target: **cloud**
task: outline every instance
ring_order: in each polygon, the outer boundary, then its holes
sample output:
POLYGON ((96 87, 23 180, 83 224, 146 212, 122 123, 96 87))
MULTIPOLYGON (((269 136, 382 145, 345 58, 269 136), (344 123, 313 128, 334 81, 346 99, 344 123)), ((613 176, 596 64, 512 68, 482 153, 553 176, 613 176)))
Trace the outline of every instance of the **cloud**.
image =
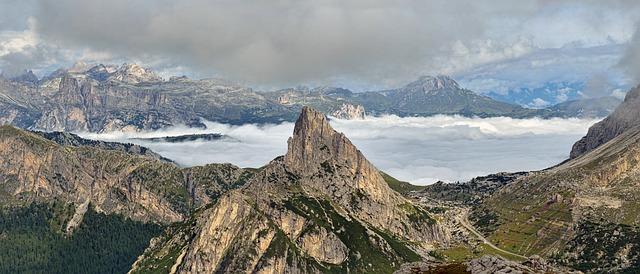
MULTIPOLYGON (((572 144, 581 137, 596 120, 564 119, 529 119, 491 118, 486 119, 445 116, 400 118, 396 116, 385 116, 361 121, 341 120, 331 120, 332 126, 345 134, 376 167, 401 179, 421 184, 433 183, 438 180, 455 181, 467 180, 476 176, 503 171, 537 170, 554 165, 567 158, 572 144)), ((293 123, 261 126, 251 125, 233 126, 208 122, 208 130, 191 129, 178 127, 156 132, 138 133, 80 134, 86 137, 139 143, 183 165, 200 165, 213 162, 227 162, 246 167, 259 167, 286 151, 286 141, 293 131, 293 123), (205 132, 214 132, 226 135, 227 139, 210 142, 190 142, 178 144, 155 143, 126 139, 132 137, 153 137, 205 132)))
POLYGON ((550 105, 551 103, 544 100, 540 98, 536 98, 532 100, 532 101, 529 105, 529 107, 534 108, 544 108, 550 105))
POLYGON ((637 19, 637 8, 632 1, 559 1, 525 0, 516 2, 505 0, 460 1, 440 0, 431 1, 337 0, 303 1, 240 1, 218 0, 155 1, 145 0, 132 2, 123 0, 103 1, 67 0, 54 1, 36 0, 34 17, 38 20, 38 32, 48 42, 66 47, 108 52, 117 59, 129 58, 164 67, 172 65, 189 67, 200 75, 226 77, 256 85, 325 84, 396 86, 413 79, 420 74, 458 73, 479 64, 517 58, 536 48, 557 47, 572 43, 587 46, 626 42, 631 35, 629 23, 637 19))
POLYGON ((633 36, 620 61, 618 65, 627 75, 633 82, 634 86, 640 84, 640 25, 638 25, 636 31, 633 36))

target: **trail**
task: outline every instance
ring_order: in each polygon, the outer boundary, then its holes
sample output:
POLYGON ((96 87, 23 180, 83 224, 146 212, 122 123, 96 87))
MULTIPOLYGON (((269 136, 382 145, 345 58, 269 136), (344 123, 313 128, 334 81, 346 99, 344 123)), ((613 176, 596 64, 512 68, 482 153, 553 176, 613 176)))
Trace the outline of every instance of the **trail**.
POLYGON ((492 243, 488 240, 471 225, 468 220, 468 210, 464 210, 458 217, 458 222, 469 231, 476 236, 481 240, 487 245, 496 250, 510 255, 523 260, 527 260, 528 258, 519 254, 514 253, 503 249, 498 247, 492 243))

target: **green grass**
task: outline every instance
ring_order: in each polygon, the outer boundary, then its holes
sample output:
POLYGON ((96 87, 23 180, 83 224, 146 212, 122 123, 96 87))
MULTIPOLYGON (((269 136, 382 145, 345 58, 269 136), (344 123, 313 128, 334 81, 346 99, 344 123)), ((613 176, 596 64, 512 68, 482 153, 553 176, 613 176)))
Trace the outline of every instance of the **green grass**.
POLYGON ((364 273, 392 273, 403 262, 418 261, 421 257, 407 247, 403 242, 384 232, 380 231, 375 231, 381 239, 388 243, 392 250, 383 250, 377 242, 380 239, 375 239, 367 233, 367 228, 362 224, 355 220, 349 220, 337 213, 329 201, 325 200, 318 200, 302 196, 297 196, 287 201, 284 206, 295 213, 309 219, 316 225, 333 232, 348 247, 349 251, 348 258, 346 262, 339 266, 324 265, 323 272, 343 273, 347 270, 364 273))
POLYGON ((398 192, 404 195, 412 191, 419 191, 425 188, 427 186, 420 186, 411 184, 407 182, 401 181, 383 172, 380 172, 380 173, 389 186, 391 188, 397 192, 398 192))

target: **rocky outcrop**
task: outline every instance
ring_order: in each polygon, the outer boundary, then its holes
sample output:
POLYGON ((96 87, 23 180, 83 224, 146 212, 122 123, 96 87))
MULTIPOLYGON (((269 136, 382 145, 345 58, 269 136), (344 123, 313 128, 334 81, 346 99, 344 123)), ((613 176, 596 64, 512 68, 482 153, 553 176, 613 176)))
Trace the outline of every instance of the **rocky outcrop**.
POLYGON ((582 272, 556 266, 537 256, 534 256, 523 262, 516 262, 507 260, 503 258, 489 255, 485 255, 479 258, 473 259, 463 263, 450 263, 438 261, 427 261, 414 263, 403 265, 401 269, 393 274, 450 273, 489 274, 499 273, 504 274, 510 273, 511 274, 537 273, 541 274, 548 273, 572 273, 577 274, 582 272))
MULTIPOLYGON (((171 223, 184 220, 192 210, 214 200, 227 190, 241 186, 254 172, 250 170, 245 170, 229 165, 211 165, 182 169, 170 162, 163 160, 156 154, 145 148, 131 145, 85 140, 77 136, 64 133, 35 133, 22 130, 9 126, 1 126, 0 131, 0 206, 20 206, 35 202, 45 202, 53 200, 60 200, 75 205, 77 214, 73 219, 79 223, 89 203, 97 212, 121 214, 135 220, 148 222, 171 223)), ((73 230, 74 225, 70 224, 69 231, 73 230)))
POLYGON ((81 146, 111 150, 116 150, 128 153, 129 154, 134 154, 148 157, 168 162, 172 160, 167 159, 145 147, 139 145, 128 143, 109 142, 96 140, 84 139, 75 134, 66 132, 53 132, 31 131, 35 134, 52 141, 62 146, 81 146))
POLYGON ((623 103, 610 115, 602 121, 592 126, 589 130, 586 136, 574 144, 570 156, 572 158, 576 158, 600 146, 626 131, 636 126, 640 125, 640 87, 636 87, 636 88, 628 92, 623 103))
POLYGON ((340 108, 341 109, 336 110, 331 113, 331 116, 341 119, 354 120, 361 120, 365 119, 365 108, 360 105, 356 105, 348 104, 344 103, 340 108))
POLYGON ((261 169, 241 188, 224 195, 215 206, 202 212, 188 231, 179 235, 195 235, 175 248, 185 251, 180 261, 161 255, 166 246, 180 241, 174 237, 164 237, 164 243, 151 246, 134 266, 133 272, 143 272, 154 268, 152 261, 167 259, 174 262, 178 273, 222 272, 290 273, 315 273, 324 271, 389 273, 405 262, 419 260, 421 252, 435 245, 446 245, 449 237, 446 231, 423 209, 389 188, 379 172, 344 135, 333 130, 323 113, 305 107, 297 120, 293 136, 289 139, 287 155, 277 158, 261 169))

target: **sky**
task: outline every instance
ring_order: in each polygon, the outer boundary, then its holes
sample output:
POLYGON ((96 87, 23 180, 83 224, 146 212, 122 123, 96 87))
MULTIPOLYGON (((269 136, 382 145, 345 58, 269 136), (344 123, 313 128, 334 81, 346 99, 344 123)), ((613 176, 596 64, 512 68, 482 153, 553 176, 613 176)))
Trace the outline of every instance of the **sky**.
MULTIPOLYGON (((449 182, 465 181, 475 177, 499 172, 540 170, 557 164, 568 158, 572 144, 581 137, 596 120, 580 119, 515 119, 503 117, 482 119, 440 115, 431 117, 417 117, 401 118, 396 116, 368 117, 364 120, 346 120, 332 119, 330 123, 337 130, 344 133, 375 166, 397 178, 417 184, 429 184, 441 180, 449 182)), ((243 167, 261 167, 276 157, 286 153, 288 138, 292 135, 294 123, 285 123, 274 125, 248 125, 234 126, 206 121, 207 130, 179 126, 151 132, 129 133, 122 132, 104 133, 79 133, 84 137, 109 141, 132 142, 148 147, 183 166, 203 165, 209 163, 230 163, 243 167), (195 133, 222 133, 227 138, 214 141, 196 141, 181 143, 163 143, 135 140, 130 138, 172 136, 195 133)))
POLYGON ((582 83, 601 82, 599 93, 606 95, 638 84, 640 72, 640 3, 635 0, 520 0, 426 1, 404 0, 394 1, 372 0, 288 0, 266 1, 196 0, 171 1, 167 0, 116 0, 104 1, 70 0, 0 0, 0 69, 4 75, 14 75, 31 68, 41 76, 61 66, 70 66, 77 61, 92 63, 112 63, 135 62, 151 67, 164 76, 184 74, 194 78, 220 77, 262 89, 304 85, 324 85, 341 86, 358 91, 398 87, 422 75, 448 74, 454 76, 464 86, 480 93, 504 93, 521 88, 534 88, 557 82, 582 83))

